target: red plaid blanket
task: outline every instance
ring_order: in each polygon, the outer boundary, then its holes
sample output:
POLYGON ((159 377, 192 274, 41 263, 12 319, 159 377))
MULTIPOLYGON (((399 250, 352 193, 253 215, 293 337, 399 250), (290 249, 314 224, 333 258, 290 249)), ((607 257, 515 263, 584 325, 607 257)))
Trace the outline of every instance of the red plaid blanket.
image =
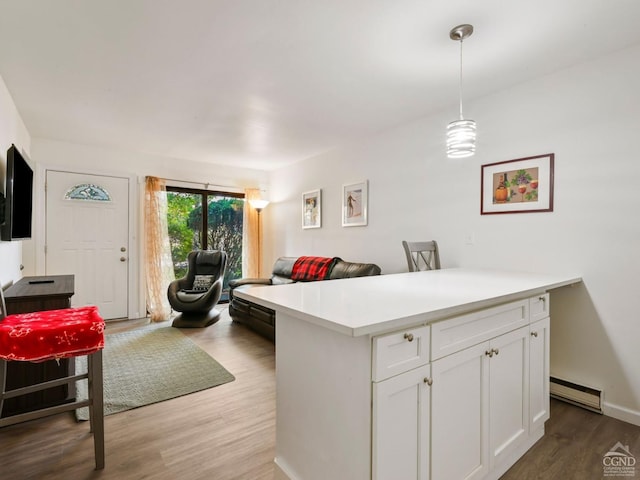
POLYGON ((338 257, 329 258, 327 257, 301 256, 296 261, 293 266, 291 279, 295 281, 312 281, 328 279, 332 268, 339 259, 338 257))

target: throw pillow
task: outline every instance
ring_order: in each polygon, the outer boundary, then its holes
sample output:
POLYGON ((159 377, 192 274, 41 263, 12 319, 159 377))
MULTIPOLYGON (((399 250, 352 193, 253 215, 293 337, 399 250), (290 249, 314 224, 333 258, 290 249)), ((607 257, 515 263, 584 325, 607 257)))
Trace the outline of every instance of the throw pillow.
POLYGON ((213 275, 195 275, 192 289, 199 291, 205 291, 209 289, 213 283, 214 279, 213 275))

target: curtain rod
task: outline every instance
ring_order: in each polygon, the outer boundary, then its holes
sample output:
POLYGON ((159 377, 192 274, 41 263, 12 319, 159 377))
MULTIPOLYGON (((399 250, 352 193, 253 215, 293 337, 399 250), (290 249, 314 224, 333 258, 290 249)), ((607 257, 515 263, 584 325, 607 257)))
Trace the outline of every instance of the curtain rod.
POLYGON ((242 187, 227 185, 222 185, 214 184, 206 182, 200 182, 184 180, 175 179, 160 177, 158 177, 165 181, 183 183, 198 185, 203 185, 208 191, 209 187, 215 187, 231 189, 242 190, 244 189, 242 187))

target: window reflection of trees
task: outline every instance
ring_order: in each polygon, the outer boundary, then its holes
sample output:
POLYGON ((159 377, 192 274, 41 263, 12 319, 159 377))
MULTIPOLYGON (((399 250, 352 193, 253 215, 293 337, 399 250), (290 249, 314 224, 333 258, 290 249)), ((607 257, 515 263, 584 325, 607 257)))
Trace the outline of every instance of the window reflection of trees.
POLYGON ((242 261, 243 217, 244 195, 224 192, 216 192, 181 188, 167 187, 168 205, 168 229, 176 278, 181 278, 186 272, 186 259, 189 252, 196 249, 222 250, 227 253, 227 268, 225 274, 223 288, 227 291, 229 280, 242 277, 242 261), (202 208, 203 204, 208 205, 205 212, 202 208))

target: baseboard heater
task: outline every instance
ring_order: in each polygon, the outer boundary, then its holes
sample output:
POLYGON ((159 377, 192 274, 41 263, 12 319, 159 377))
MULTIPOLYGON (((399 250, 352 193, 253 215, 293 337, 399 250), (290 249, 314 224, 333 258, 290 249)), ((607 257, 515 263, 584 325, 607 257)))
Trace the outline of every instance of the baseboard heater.
POLYGON ((601 414, 603 413, 602 404, 602 391, 597 389, 577 384, 554 377, 550 377, 550 396, 559 400, 567 402, 575 405, 601 414))

